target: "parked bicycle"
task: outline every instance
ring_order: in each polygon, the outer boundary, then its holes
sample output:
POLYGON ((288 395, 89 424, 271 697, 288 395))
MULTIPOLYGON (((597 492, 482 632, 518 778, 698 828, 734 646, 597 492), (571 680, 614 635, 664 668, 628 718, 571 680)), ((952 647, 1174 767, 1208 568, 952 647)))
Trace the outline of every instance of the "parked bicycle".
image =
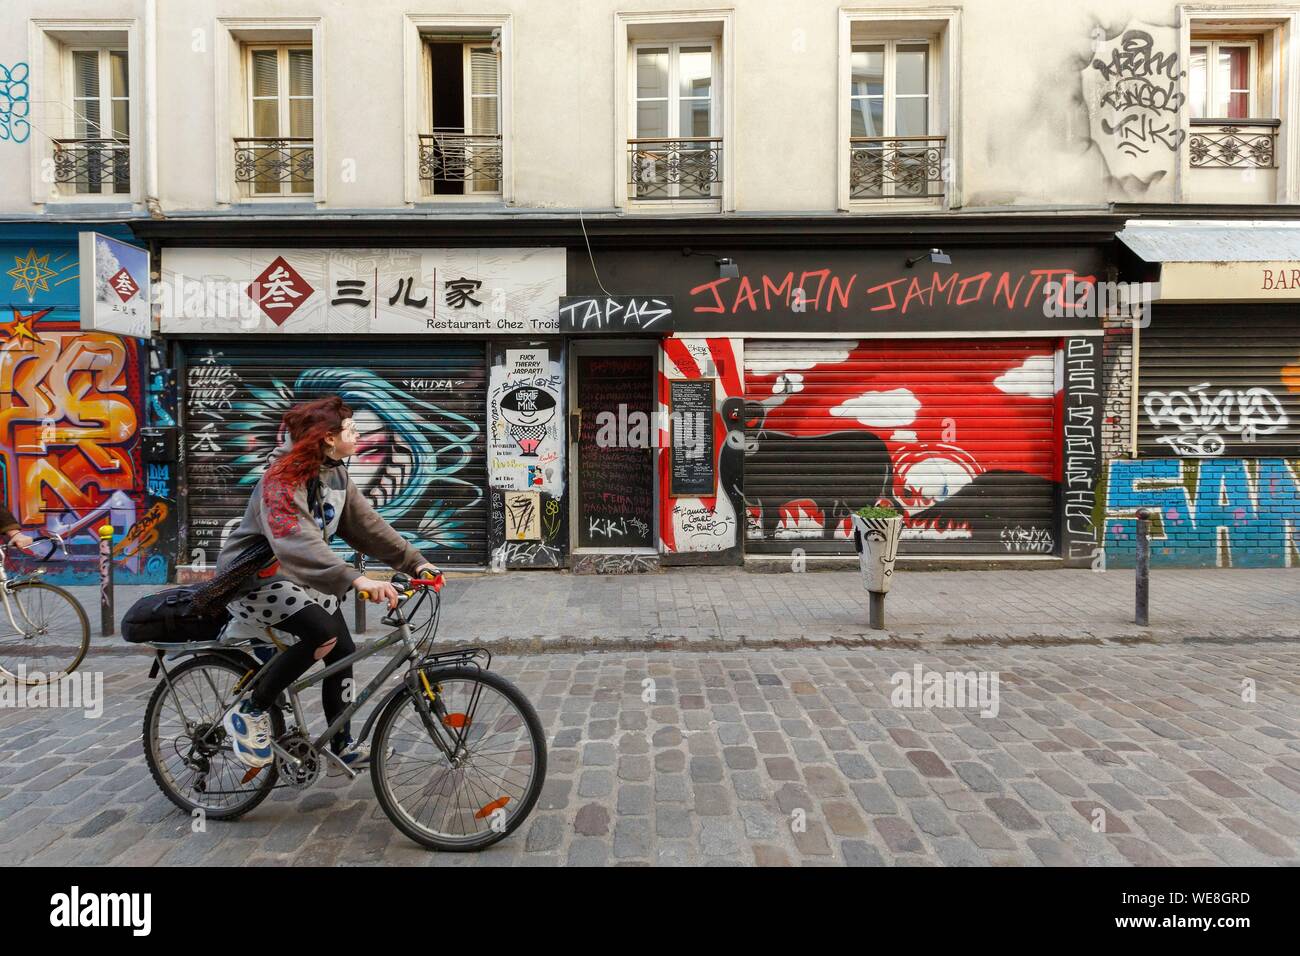
POLYGON ((211 820, 233 820, 253 810, 277 787, 306 789, 316 782, 327 762, 353 779, 358 775, 329 749, 330 738, 405 664, 401 682, 389 690, 365 722, 357 740, 365 742, 374 727, 370 773, 378 802, 398 830, 427 848, 452 851, 480 850, 504 838, 520 825, 535 805, 545 778, 547 754, 542 726, 531 703, 512 683, 490 670, 491 654, 482 648, 429 653, 439 623, 444 576, 440 573, 430 578, 393 577, 401 599, 381 622, 395 628, 376 643, 292 684, 271 709, 274 763, 251 770, 236 758, 222 719, 261 678, 266 668, 250 653, 258 639, 229 627, 218 640, 180 645, 151 643, 157 652, 149 677, 163 676, 147 704, 143 732, 146 760, 155 780, 170 800, 188 813, 201 810, 211 820), (350 664, 395 646, 396 654, 323 732, 311 737, 300 698, 301 692, 350 664), (182 657, 188 659, 172 667, 167 662, 182 657))
MULTIPOLYGON (((0 600, 5 608, 0 623, 0 676, 31 686, 53 682, 77 669, 90 647, 90 626, 86 612, 78 600, 64 589, 39 580, 45 569, 39 567, 12 578, 5 567, 8 551, 0 544, 0 600)), ((66 554, 66 545, 60 535, 49 533, 34 540, 25 553, 43 564, 58 553, 66 554)))

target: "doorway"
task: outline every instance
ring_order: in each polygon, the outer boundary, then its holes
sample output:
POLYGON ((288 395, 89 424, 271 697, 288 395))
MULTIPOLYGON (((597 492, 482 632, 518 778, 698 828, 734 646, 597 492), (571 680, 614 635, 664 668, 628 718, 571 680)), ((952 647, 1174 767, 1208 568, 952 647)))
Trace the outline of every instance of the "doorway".
POLYGON ((654 376, 656 368, 657 342, 575 342, 571 351, 570 397, 572 413, 570 433, 573 444, 571 486, 571 524, 574 550, 656 553, 656 538, 654 474, 656 444, 654 376))

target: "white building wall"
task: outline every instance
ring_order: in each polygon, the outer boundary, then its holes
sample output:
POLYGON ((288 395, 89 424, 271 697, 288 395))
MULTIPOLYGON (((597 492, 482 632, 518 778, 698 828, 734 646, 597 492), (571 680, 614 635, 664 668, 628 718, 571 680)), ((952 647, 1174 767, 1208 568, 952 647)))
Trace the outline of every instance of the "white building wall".
MULTIPOLYGON (((966 0, 949 4, 840 4, 830 0, 740 0, 727 7, 643 0, 633 7, 610 0, 541 3, 447 0, 435 13, 509 16, 511 110, 505 118, 512 143, 513 206, 519 210, 610 209, 618 196, 616 110, 617 70, 625 70, 627 52, 614 49, 616 14, 717 11, 734 25, 730 65, 724 66, 723 110, 730 117, 728 205, 740 212, 835 212, 841 205, 843 170, 836 131, 847 100, 839 86, 842 18, 914 12, 917 17, 956 15, 949 23, 961 35, 958 74, 943 95, 956 111, 960 197, 965 208, 1097 205, 1110 201, 1284 201, 1296 193, 1295 159, 1284 155, 1278 172, 1243 181, 1241 171, 1202 173, 1186 184, 1186 110, 1137 110, 1146 139, 1125 152, 1122 132, 1105 132, 1101 121, 1121 118, 1103 103, 1116 84, 1090 65, 1097 54, 1106 62, 1125 29, 1148 32, 1156 54, 1186 59, 1188 13, 1197 9, 1162 0, 1097 0, 1085 6, 1051 0, 966 0)), ((402 0, 359 3, 264 0, 194 0, 184 3, 156 2, 157 121, 155 142, 149 142, 141 87, 137 84, 132 141, 136 199, 144 199, 145 150, 157 150, 157 204, 163 213, 217 209, 230 192, 222 159, 229 150, 217 110, 243 109, 218 94, 219 20, 319 20, 323 77, 323 202, 314 205, 333 210, 394 210, 408 206, 407 98, 417 92, 406 68, 407 18, 431 12, 402 0)), ((44 61, 42 75, 29 77, 30 131, 26 143, 0 137, 0 214, 62 213, 69 203, 45 203, 40 167, 62 107, 52 103, 51 69, 33 21, 129 21, 137 50, 145 44, 150 4, 142 0, 11 0, 0 9, 0 79, 44 61)), ((1277 84, 1266 93, 1287 144, 1295 88, 1296 42, 1288 37, 1276 46, 1277 84)), ((1215 9, 1267 18, 1285 30, 1300 8, 1224 0, 1215 9)), ((8 83, 9 128, 21 121, 20 85, 8 83)), ((1165 82, 1139 64, 1129 85, 1165 82)), ((142 49, 131 72, 142 83, 146 65, 142 49)), ((888 206, 857 209, 867 216, 888 206)), ((1178 78, 1175 99, 1186 90, 1178 78)))

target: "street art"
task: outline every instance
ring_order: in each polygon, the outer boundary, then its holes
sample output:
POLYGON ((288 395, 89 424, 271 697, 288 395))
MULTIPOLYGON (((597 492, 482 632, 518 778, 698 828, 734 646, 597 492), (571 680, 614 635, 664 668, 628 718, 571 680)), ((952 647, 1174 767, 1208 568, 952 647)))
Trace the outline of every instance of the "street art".
POLYGON ((542 536, 538 494, 530 492, 506 492, 504 496, 505 522, 505 537, 510 540, 540 540, 542 536))
MULTIPOLYGON (((360 437, 358 451, 348 463, 351 478, 376 511, 418 549, 443 549, 453 552, 471 547, 479 534, 470 527, 481 520, 482 495, 479 480, 469 473, 473 444, 481 438, 481 427, 471 419, 413 395, 369 368, 327 367, 304 369, 289 382, 273 376, 261 384, 245 380, 221 352, 209 351, 195 360, 188 370, 187 449, 191 479, 249 489, 267 469, 271 453, 287 440, 281 429, 282 414, 295 403, 328 394, 339 394, 352 409, 360 437)), ((191 521, 190 547, 199 549, 212 562, 237 519, 221 521, 207 517, 191 521)))
MULTIPOLYGON (((755 540, 852 540, 851 513, 866 504, 896 507, 904 515, 902 540, 995 553, 1005 550, 1006 517, 1021 513, 1026 500, 1047 517, 1063 469, 1052 440, 1034 444, 1012 438, 1050 428, 1059 394, 1054 343, 963 345, 960 351, 941 345, 852 341, 810 343, 795 350, 787 344, 746 343, 747 430, 744 458, 748 539, 755 540)), ((1012 528, 1010 542, 1022 540, 1012 528)))
POLYGON ((559 567, 568 525, 560 505, 565 485, 565 447, 563 437, 563 353, 559 344, 534 342, 494 347, 488 382, 488 416, 487 433, 492 562, 503 567, 559 567), (516 547, 521 538, 539 545, 531 548, 516 547))
POLYGON ((718 476, 718 494, 704 497, 672 497, 670 455, 661 450, 658 470, 659 492, 659 532, 662 552, 718 552, 739 546, 738 524, 742 499, 740 492, 743 443, 730 441, 725 437, 733 426, 722 419, 721 404, 729 399, 744 399, 742 379, 743 342, 733 339, 692 339, 671 338, 663 340, 663 367, 658 377, 659 449, 669 449, 670 380, 716 378, 714 428, 715 469, 718 476))
POLYGON ((1151 559, 1153 566, 1214 567, 1300 567, 1296 535, 1300 525, 1300 460, 1215 458, 1200 460, 1161 459, 1119 460, 1110 463, 1107 494, 1105 540, 1108 565, 1130 567, 1134 561, 1137 509, 1148 508, 1151 515, 1151 559))
POLYGON ((551 348, 506 349, 504 363, 493 363, 489 377, 488 400, 489 411, 488 430, 489 470, 491 486, 497 490, 538 491, 559 498, 564 488, 561 395, 562 374, 558 345, 551 348))
POLYGON ((1179 125, 1178 112, 1186 98, 1181 86, 1187 71, 1181 69, 1176 50, 1178 33, 1174 27, 1129 24, 1124 30, 1112 34, 1099 25, 1092 30, 1092 56, 1085 57, 1080 67, 1081 94, 1088 110, 1091 139, 1099 151, 1111 179, 1131 194, 1140 194, 1169 175, 1178 148, 1187 134, 1179 125))
POLYGON ((1176 432, 1155 438, 1157 442, 1168 446, 1176 455, 1190 457, 1212 457, 1221 455, 1226 447, 1220 432, 1235 433, 1242 442, 1255 442, 1259 437, 1280 431, 1288 425, 1288 417, 1280 401, 1269 389, 1257 386, 1244 389, 1221 388, 1215 393, 1209 381, 1190 386, 1187 390, 1150 391, 1144 396, 1143 409, 1150 423, 1159 429, 1174 428, 1176 432))
POLYGON ((1007 552, 1024 553, 1051 554, 1055 546, 1052 533, 1049 529, 1032 526, 1026 528, 1018 525, 1000 531, 1000 539, 1007 552))
POLYGON ((69 554, 54 557, 51 578, 66 583, 88 583, 95 578, 99 543, 96 529, 108 520, 120 537, 114 552, 119 583, 160 583, 167 579, 167 559, 159 547, 159 526, 169 512, 164 502, 145 508, 145 481, 139 445, 143 363, 137 342, 106 333, 82 331, 76 322, 51 320, 49 308, 26 314, 14 308, 12 321, 0 327, 0 454, 6 502, 29 533, 57 532, 66 539, 69 554))
POLYGON ((0 140, 21 144, 28 140, 30 133, 30 100, 29 67, 26 62, 18 62, 10 66, 0 64, 0 140))
POLYGON ((503 571, 510 567, 560 567, 563 553, 560 547, 547 544, 541 541, 526 542, 506 541, 493 550, 490 563, 493 570, 503 571))

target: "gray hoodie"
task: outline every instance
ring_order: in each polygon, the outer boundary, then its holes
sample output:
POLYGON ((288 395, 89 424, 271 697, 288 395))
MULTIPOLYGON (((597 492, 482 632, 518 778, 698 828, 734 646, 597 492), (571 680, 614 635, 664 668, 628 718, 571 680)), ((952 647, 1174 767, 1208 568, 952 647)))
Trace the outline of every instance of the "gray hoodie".
POLYGON ((342 598, 360 573, 328 546, 335 533, 355 549, 400 571, 412 574, 427 560, 379 515, 352 482, 341 462, 326 460, 319 473, 319 493, 313 497, 310 508, 308 482, 293 488, 263 475, 254 488, 241 523, 230 536, 217 558, 216 574, 221 574, 239 554, 263 537, 271 545, 278 563, 262 576, 255 576, 234 596, 238 597, 268 583, 285 580, 342 598))

